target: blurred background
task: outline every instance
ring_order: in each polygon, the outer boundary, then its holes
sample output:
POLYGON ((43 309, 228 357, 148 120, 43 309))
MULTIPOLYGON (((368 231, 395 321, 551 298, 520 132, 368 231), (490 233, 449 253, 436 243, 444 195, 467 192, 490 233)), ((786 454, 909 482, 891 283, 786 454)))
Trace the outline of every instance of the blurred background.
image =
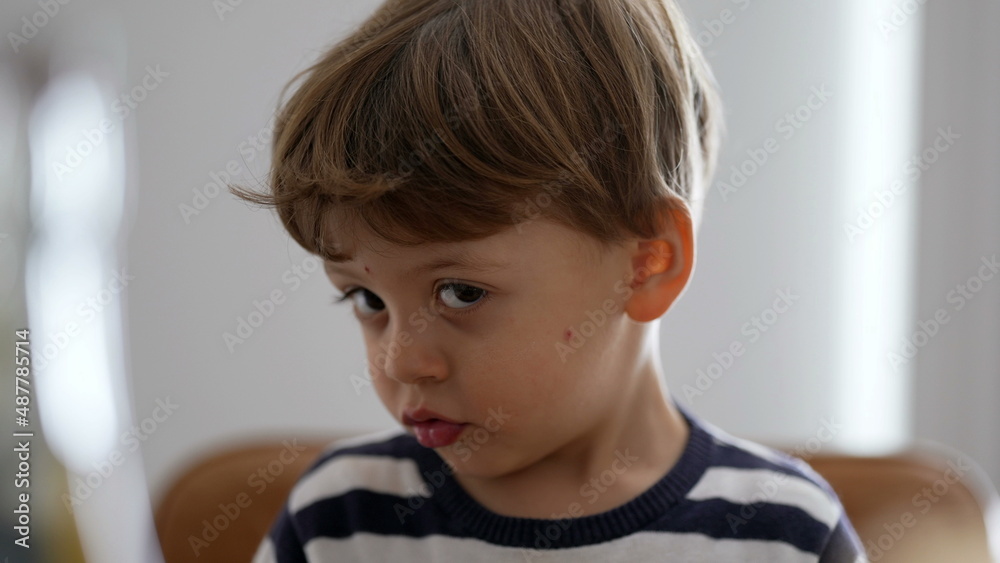
MULTIPOLYGON (((34 365, 30 425, 16 426, 13 384, 4 382, 3 530, 1 553, 12 561, 64 561, 73 556, 73 512, 120 506, 113 533, 102 523, 83 530, 83 552, 106 554, 89 535, 140 538, 124 550, 150 558, 151 525, 147 516, 179 473, 203 457, 243 443, 378 429, 394 424, 366 382, 362 338, 348 309, 326 305, 336 291, 308 255, 288 237, 272 212, 253 208, 227 194, 226 181, 260 189, 267 176, 272 120, 281 86, 375 9, 374 0, 182 3, 16 0, 0 4, 0 159, 0 280, 3 374, 15 375, 17 330, 29 328, 34 365), (32 431, 32 549, 14 546, 18 489, 8 477, 18 472, 15 432, 32 431), (102 80, 91 83, 68 70, 89 68, 102 80), (81 241, 86 228, 104 228, 92 244, 81 241), (68 226, 83 211, 101 219, 68 226), (27 259, 32 248, 50 258, 27 259), (49 291, 64 297, 45 303, 49 291)), ((681 6, 720 83, 728 132, 717 175, 707 195, 694 278, 661 327, 663 366, 676 401, 735 435, 801 451, 825 436, 815 452, 880 456, 928 439, 964 453, 1000 483, 1000 165, 1000 4, 993 0, 846 0, 834 3, 781 0, 682 0, 681 6)))

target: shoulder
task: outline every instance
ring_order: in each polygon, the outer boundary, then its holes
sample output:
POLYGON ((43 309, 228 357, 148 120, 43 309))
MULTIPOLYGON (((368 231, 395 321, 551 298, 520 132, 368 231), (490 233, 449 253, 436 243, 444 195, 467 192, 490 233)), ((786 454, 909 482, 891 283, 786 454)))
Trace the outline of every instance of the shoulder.
POLYGON ((717 528, 712 535, 722 538, 762 541, 778 541, 794 546, 797 550, 822 556, 828 550, 831 542, 842 534, 854 535, 840 501, 833 489, 806 461, 758 443, 733 436, 718 428, 699 420, 700 424, 710 437, 712 445, 706 470, 687 494, 687 500, 692 508, 703 513, 707 520, 715 522, 717 528))
POLYGON ((711 437, 714 447, 709 469, 717 474, 729 474, 737 481, 747 484, 757 484, 761 477, 779 479, 783 481, 787 478, 801 485, 800 493, 813 497, 822 504, 832 504, 840 507, 840 502, 830 485, 804 460, 763 444, 737 437, 709 424, 701 422, 711 437))

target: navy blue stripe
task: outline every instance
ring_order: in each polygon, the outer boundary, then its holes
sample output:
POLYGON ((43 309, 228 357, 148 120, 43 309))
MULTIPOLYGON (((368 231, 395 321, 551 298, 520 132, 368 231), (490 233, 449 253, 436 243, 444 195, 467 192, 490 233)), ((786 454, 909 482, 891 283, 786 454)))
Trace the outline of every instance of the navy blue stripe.
POLYGON ((826 493, 832 500, 836 497, 834 492, 822 478, 803 460, 792 457, 780 451, 771 449, 779 458, 783 459, 784 463, 776 463, 730 444, 716 442, 716 456, 712 461, 712 465, 744 469, 767 469, 805 479, 826 493))
POLYGON ((820 556, 819 563, 854 563, 863 554, 864 550, 853 527, 846 518, 842 516, 820 556))
MULTIPOLYGON (((779 461, 775 462, 744 449, 735 444, 728 441, 725 436, 718 436, 707 428, 704 430, 712 436, 714 445, 711 465, 745 469, 766 469, 803 478, 827 493, 833 502, 837 499, 836 494, 824 479, 802 459, 792 456, 785 452, 759 444, 754 444, 772 453, 779 461)), ((678 405, 678 409, 689 419, 702 426, 700 419, 687 411, 685 407, 678 405)))
MULTIPOLYGON (((403 497, 362 490, 354 490, 339 496, 319 501, 299 511, 296 516, 302 541, 306 542, 315 537, 346 538, 357 532, 408 537, 417 539, 432 535, 468 538, 476 536, 461 528, 447 525, 450 521, 439 505, 421 497, 403 497)), ((766 503, 743 505, 719 499, 700 501, 685 500, 672 509, 666 516, 644 527, 644 531, 684 533, 698 533, 716 539, 782 541, 804 551, 819 554, 829 535, 829 528, 801 509, 786 505, 766 503)), ((576 524, 572 521, 533 520, 527 533, 505 537, 503 542, 492 542, 511 547, 537 548, 536 539, 545 536, 549 526, 558 526, 562 529, 552 546, 568 547, 579 543, 560 541, 575 537, 569 530, 576 524)))
POLYGON ((335 458, 348 455, 362 455, 381 456, 396 459, 404 459, 411 458, 414 453, 414 445, 419 446, 412 436, 401 431, 400 435, 384 441, 359 444, 354 446, 338 448, 319 455, 316 459, 303 474, 303 478, 313 473, 321 466, 335 458))
POLYGON ((281 511, 271 528, 269 532, 269 536, 274 546, 276 560, 281 563, 308 563, 302 546, 304 545, 295 528, 295 522, 288 512, 286 504, 281 511))
POLYGON ((403 497, 364 490, 352 490, 336 497, 320 500, 298 511, 295 516, 304 543, 316 537, 346 538, 355 533, 362 532, 384 535, 394 535, 420 538, 435 534, 466 538, 459 530, 447 525, 450 520, 437 505, 422 497, 403 497))
POLYGON ((767 469, 791 475, 801 476, 799 469, 792 464, 796 463, 784 454, 776 450, 771 450, 785 463, 776 463, 733 445, 726 443, 717 443, 716 456, 713 460, 713 465, 745 469, 767 469))
POLYGON ((780 541, 790 544, 803 551, 819 554, 830 532, 828 527, 798 507, 764 502, 744 505, 716 498, 699 501, 686 501, 673 509, 670 513, 647 529, 651 531, 683 533, 698 533, 717 539, 780 541))

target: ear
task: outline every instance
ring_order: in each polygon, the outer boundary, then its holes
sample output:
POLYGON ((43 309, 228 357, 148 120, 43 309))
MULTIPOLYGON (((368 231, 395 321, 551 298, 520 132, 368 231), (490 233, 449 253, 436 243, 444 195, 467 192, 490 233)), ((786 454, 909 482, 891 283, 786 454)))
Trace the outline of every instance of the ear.
POLYGON ((636 322, 648 322, 661 317, 680 296, 687 284, 693 271, 695 254, 695 241, 692 221, 685 209, 669 208, 661 216, 664 225, 659 238, 638 241, 632 257, 632 272, 635 278, 630 287, 632 291, 625 304, 624 311, 636 322))

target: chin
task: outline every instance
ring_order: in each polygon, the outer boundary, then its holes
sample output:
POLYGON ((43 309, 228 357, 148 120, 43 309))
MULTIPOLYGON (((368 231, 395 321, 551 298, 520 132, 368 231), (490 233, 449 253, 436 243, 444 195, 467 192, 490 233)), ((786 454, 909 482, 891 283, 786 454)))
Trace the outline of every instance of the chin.
POLYGON ((460 444, 456 444, 449 447, 436 450, 441 457, 451 466, 454 474, 464 477, 483 479, 489 479, 503 476, 519 468, 512 456, 503 454, 495 449, 480 448, 477 452, 466 448, 462 448, 460 444))

